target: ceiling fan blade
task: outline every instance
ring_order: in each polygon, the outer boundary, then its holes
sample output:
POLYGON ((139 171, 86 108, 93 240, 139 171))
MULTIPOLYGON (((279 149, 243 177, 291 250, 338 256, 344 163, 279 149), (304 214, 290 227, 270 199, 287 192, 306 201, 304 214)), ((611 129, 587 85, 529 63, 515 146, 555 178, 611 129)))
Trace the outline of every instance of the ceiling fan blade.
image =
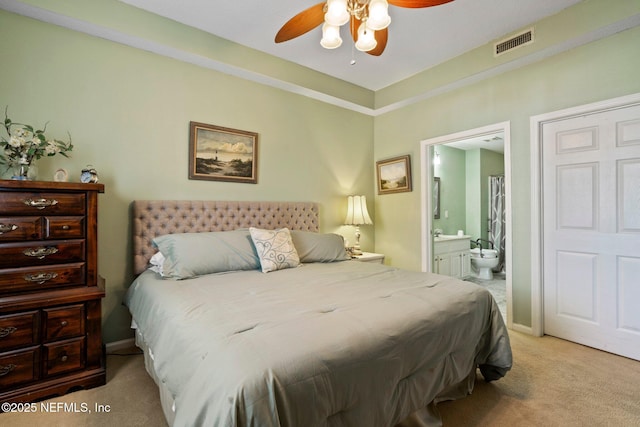
POLYGON ((377 42, 377 44, 375 48, 367 52, 369 54, 375 56, 379 56, 382 54, 386 47, 388 36, 388 28, 385 28, 382 30, 375 31, 374 35, 377 42))
POLYGON ((275 42, 279 43, 293 39, 304 34, 318 26, 324 22, 324 7, 327 2, 321 2, 303 11, 296 15, 284 24, 282 28, 278 32, 275 37, 275 42))
POLYGON ((450 2, 454 0, 388 0, 388 4, 399 7, 408 8, 423 8, 436 6, 450 2))

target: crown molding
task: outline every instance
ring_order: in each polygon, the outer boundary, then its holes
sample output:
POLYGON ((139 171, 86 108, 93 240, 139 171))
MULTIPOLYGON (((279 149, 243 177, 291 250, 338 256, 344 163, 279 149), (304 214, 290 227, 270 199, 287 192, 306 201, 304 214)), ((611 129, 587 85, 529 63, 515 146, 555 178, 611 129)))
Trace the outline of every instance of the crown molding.
POLYGON ((640 14, 634 15, 541 50, 446 84, 433 89, 426 90, 411 97, 377 108, 371 108, 287 81, 222 62, 214 59, 126 33, 14 0, 0 0, 0 8, 17 14, 124 45, 181 61, 296 94, 373 117, 386 114, 426 100, 445 93, 462 88, 516 69, 532 64, 561 53, 635 27, 640 25, 640 14))

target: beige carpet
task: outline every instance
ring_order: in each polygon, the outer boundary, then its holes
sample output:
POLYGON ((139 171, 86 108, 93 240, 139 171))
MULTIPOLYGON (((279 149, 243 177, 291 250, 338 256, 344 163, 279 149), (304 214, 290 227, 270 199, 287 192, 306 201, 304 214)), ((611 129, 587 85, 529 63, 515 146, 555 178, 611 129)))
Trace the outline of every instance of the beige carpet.
MULTIPOLYGON (((64 406, 60 408, 60 412, 47 414, 39 409, 36 413, 8 413, 0 414, 0 426, 5 427, 21 426, 28 427, 38 426, 57 427, 82 427, 86 426, 107 427, 128 427, 139 426, 160 427, 167 426, 161 407, 158 390, 153 380, 149 377, 144 368, 144 362, 142 354, 123 356, 107 355, 107 385, 87 390, 82 390, 43 402, 47 404, 58 402, 75 403, 78 411, 82 410, 83 403, 92 413, 72 412, 65 412, 64 406), (109 412, 96 412, 96 405, 109 405, 109 412)), ((117 352, 121 354, 129 354, 140 352, 138 348, 117 352)))
MULTIPOLYGON (((537 338, 515 332, 510 332, 515 365, 505 378, 493 383, 486 383, 479 379, 473 394, 461 400, 441 403, 438 407, 446 427, 471 426, 595 426, 627 427, 640 426, 640 362, 620 357, 551 337, 537 338)), ((144 370, 142 356, 111 356, 107 358, 108 382, 106 386, 74 393, 52 400, 56 402, 86 403, 92 411, 96 404, 110 406, 109 413, 68 413, 0 414, 0 425, 8 427, 17 426, 62 426, 66 427, 85 426, 166 426, 160 406, 157 389, 144 370)))
POLYGON ((514 366, 507 376, 497 382, 487 383, 479 379, 472 395, 459 401, 442 403, 438 406, 445 426, 564 426, 605 426, 626 427, 640 426, 640 362, 628 359, 552 337, 547 336, 539 338, 511 331, 510 335, 514 357, 514 366))

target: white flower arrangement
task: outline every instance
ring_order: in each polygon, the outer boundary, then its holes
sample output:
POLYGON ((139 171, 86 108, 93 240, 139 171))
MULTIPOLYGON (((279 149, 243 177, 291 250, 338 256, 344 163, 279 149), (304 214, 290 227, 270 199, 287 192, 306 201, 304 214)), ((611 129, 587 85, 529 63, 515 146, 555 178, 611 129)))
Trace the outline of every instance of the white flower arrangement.
POLYGON ((30 166, 33 161, 45 156, 52 156, 59 154, 68 157, 67 152, 72 151, 73 147, 70 134, 68 143, 60 140, 52 139, 48 139, 45 134, 47 122, 42 130, 37 130, 33 127, 29 125, 13 122, 9 118, 5 108, 5 119, 3 124, 9 139, 0 136, 0 164, 5 164, 10 168, 22 165, 30 166))

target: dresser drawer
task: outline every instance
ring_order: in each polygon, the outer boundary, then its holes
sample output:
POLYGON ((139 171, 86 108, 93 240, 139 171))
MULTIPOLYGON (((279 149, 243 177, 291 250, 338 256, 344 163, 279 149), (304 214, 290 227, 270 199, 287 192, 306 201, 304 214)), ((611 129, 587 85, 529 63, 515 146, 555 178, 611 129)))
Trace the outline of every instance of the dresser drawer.
POLYGON ((85 364, 84 350, 85 346, 85 337, 75 339, 52 343, 44 345, 44 358, 45 376, 50 376, 70 371, 77 370, 84 368, 85 364))
POLYGON ((0 217, 0 242, 11 241, 38 240, 42 238, 42 231, 43 217, 0 217))
POLYGON ((35 291, 57 287, 81 285, 85 283, 85 263, 74 263, 70 264, 48 266, 5 269, 0 271, 0 294, 19 291, 35 291))
POLYGON ((37 311, 30 311, 16 314, 0 316, 0 352, 12 349, 34 345, 38 343, 38 320, 39 316, 37 311))
POLYGON ((84 193, 73 193, 75 194, 40 192, 0 192, 0 215, 49 215, 53 214, 60 215, 85 215, 85 210, 86 197, 84 193))
POLYGON ((85 315, 84 304, 78 304, 76 305, 45 309, 43 311, 43 323, 44 327, 43 336, 44 341, 47 342, 64 338, 76 337, 84 334, 85 327, 84 324, 85 315))
POLYGON ((70 240, 68 241, 62 241, 18 243, 0 244, 0 268, 34 266, 52 264, 58 264, 70 262, 81 262, 85 260, 85 244, 84 240, 70 240))
POLYGON ((48 239, 73 238, 81 238, 85 236, 85 225, 84 217, 68 217, 63 216, 59 217, 44 217, 45 225, 45 230, 44 237, 48 239))
POLYGON ((36 380, 39 376, 39 362, 40 356, 39 347, 32 348, 8 353, 0 353, 0 387, 7 387, 36 380))

